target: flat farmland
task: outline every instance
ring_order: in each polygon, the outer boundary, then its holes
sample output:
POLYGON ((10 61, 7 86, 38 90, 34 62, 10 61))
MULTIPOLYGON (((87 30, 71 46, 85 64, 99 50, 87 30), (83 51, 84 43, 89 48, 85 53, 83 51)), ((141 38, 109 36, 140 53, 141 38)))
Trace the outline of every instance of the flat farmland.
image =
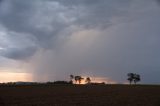
POLYGON ((0 106, 160 106, 160 86, 148 85, 118 85, 31 85, 27 85, 23 86, 0 86, 0 106))

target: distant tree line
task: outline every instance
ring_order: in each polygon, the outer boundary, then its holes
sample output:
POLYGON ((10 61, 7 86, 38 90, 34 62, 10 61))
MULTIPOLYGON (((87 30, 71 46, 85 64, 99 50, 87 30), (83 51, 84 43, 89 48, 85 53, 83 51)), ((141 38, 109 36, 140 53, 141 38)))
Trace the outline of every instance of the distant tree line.
POLYGON ((88 77, 86 79, 81 76, 78 76, 70 75, 70 81, 72 84, 74 80, 76 84, 81 84, 81 81, 84 80, 85 80, 86 85, 87 84, 90 84, 91 83, 91 79, 92 78, 88 77))
MULTIPOLYGON (((0 86, 4 86, 2 85, 6 86, 21 85, 50 85, 57 84, 55 85, 60 84, 71 84, 69 85, 76 84, 81 84, 83 80, 84 83, 85 81, 85 84, 97 85, 102 84, 106 84, 103 82, 101 83, 91 82, 91 78, 89 77, 83 78, 83 77, 78 75, 74 76, 75 75, 70 75, 70 81, 61 81, 47 82, 42 83, 36 82, 12 82, 4 83, 0 83, 0 86)), ((139 74, 133 73, 129 73, 127 74, 128 78, 127 79, 131 85, 132 83, 134 84, 138 84, 136 83, 141 81, 141 78, 139 74)))

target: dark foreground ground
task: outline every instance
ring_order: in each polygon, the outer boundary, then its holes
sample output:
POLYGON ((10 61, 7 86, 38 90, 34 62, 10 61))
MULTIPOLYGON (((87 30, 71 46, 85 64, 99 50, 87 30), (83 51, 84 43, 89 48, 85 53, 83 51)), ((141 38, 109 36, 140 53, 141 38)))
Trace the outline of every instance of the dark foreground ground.
POLYGON ((77 86, 73 85, 48 85, 46 86, 42 85, 38 85, 36 86, 9 86, 11 87, 4 86, 0 86, 0 106, 160 106, 160 86, 136 85, 138 86, 120 85, 81 85, 77 86))

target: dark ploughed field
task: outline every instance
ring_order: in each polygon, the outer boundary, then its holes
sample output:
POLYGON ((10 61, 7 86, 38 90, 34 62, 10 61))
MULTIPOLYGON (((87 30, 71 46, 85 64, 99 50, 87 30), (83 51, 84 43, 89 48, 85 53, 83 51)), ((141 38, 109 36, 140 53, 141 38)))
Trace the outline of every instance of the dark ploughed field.
POLYGON ((160 106, 160 86, 146 85, 138 85, 134 86, 124 85, 39 85, 31 86, 27 85, 25 86, 0 86, 0 106, 160 106))

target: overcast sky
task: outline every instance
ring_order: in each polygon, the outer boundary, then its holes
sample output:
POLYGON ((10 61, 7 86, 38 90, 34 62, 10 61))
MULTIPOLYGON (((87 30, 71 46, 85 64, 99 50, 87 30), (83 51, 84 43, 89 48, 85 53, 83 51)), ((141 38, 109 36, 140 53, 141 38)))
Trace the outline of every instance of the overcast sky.
POLYGON ((160 6, 160 0, 0 0, 0 74, 7 75, 4 73, 14 73, 29 74, 33 77, 27 80, 32 81, 45 81, 64 80, 68 79, 70 74, 95 77, 100 78, 105 78, 110 81, 121 83, 125 83, 127 78, 126 74, 130 72, 136 73, 141 75, 142 79, 141 83, 152 84, 160 84, 160 6))

